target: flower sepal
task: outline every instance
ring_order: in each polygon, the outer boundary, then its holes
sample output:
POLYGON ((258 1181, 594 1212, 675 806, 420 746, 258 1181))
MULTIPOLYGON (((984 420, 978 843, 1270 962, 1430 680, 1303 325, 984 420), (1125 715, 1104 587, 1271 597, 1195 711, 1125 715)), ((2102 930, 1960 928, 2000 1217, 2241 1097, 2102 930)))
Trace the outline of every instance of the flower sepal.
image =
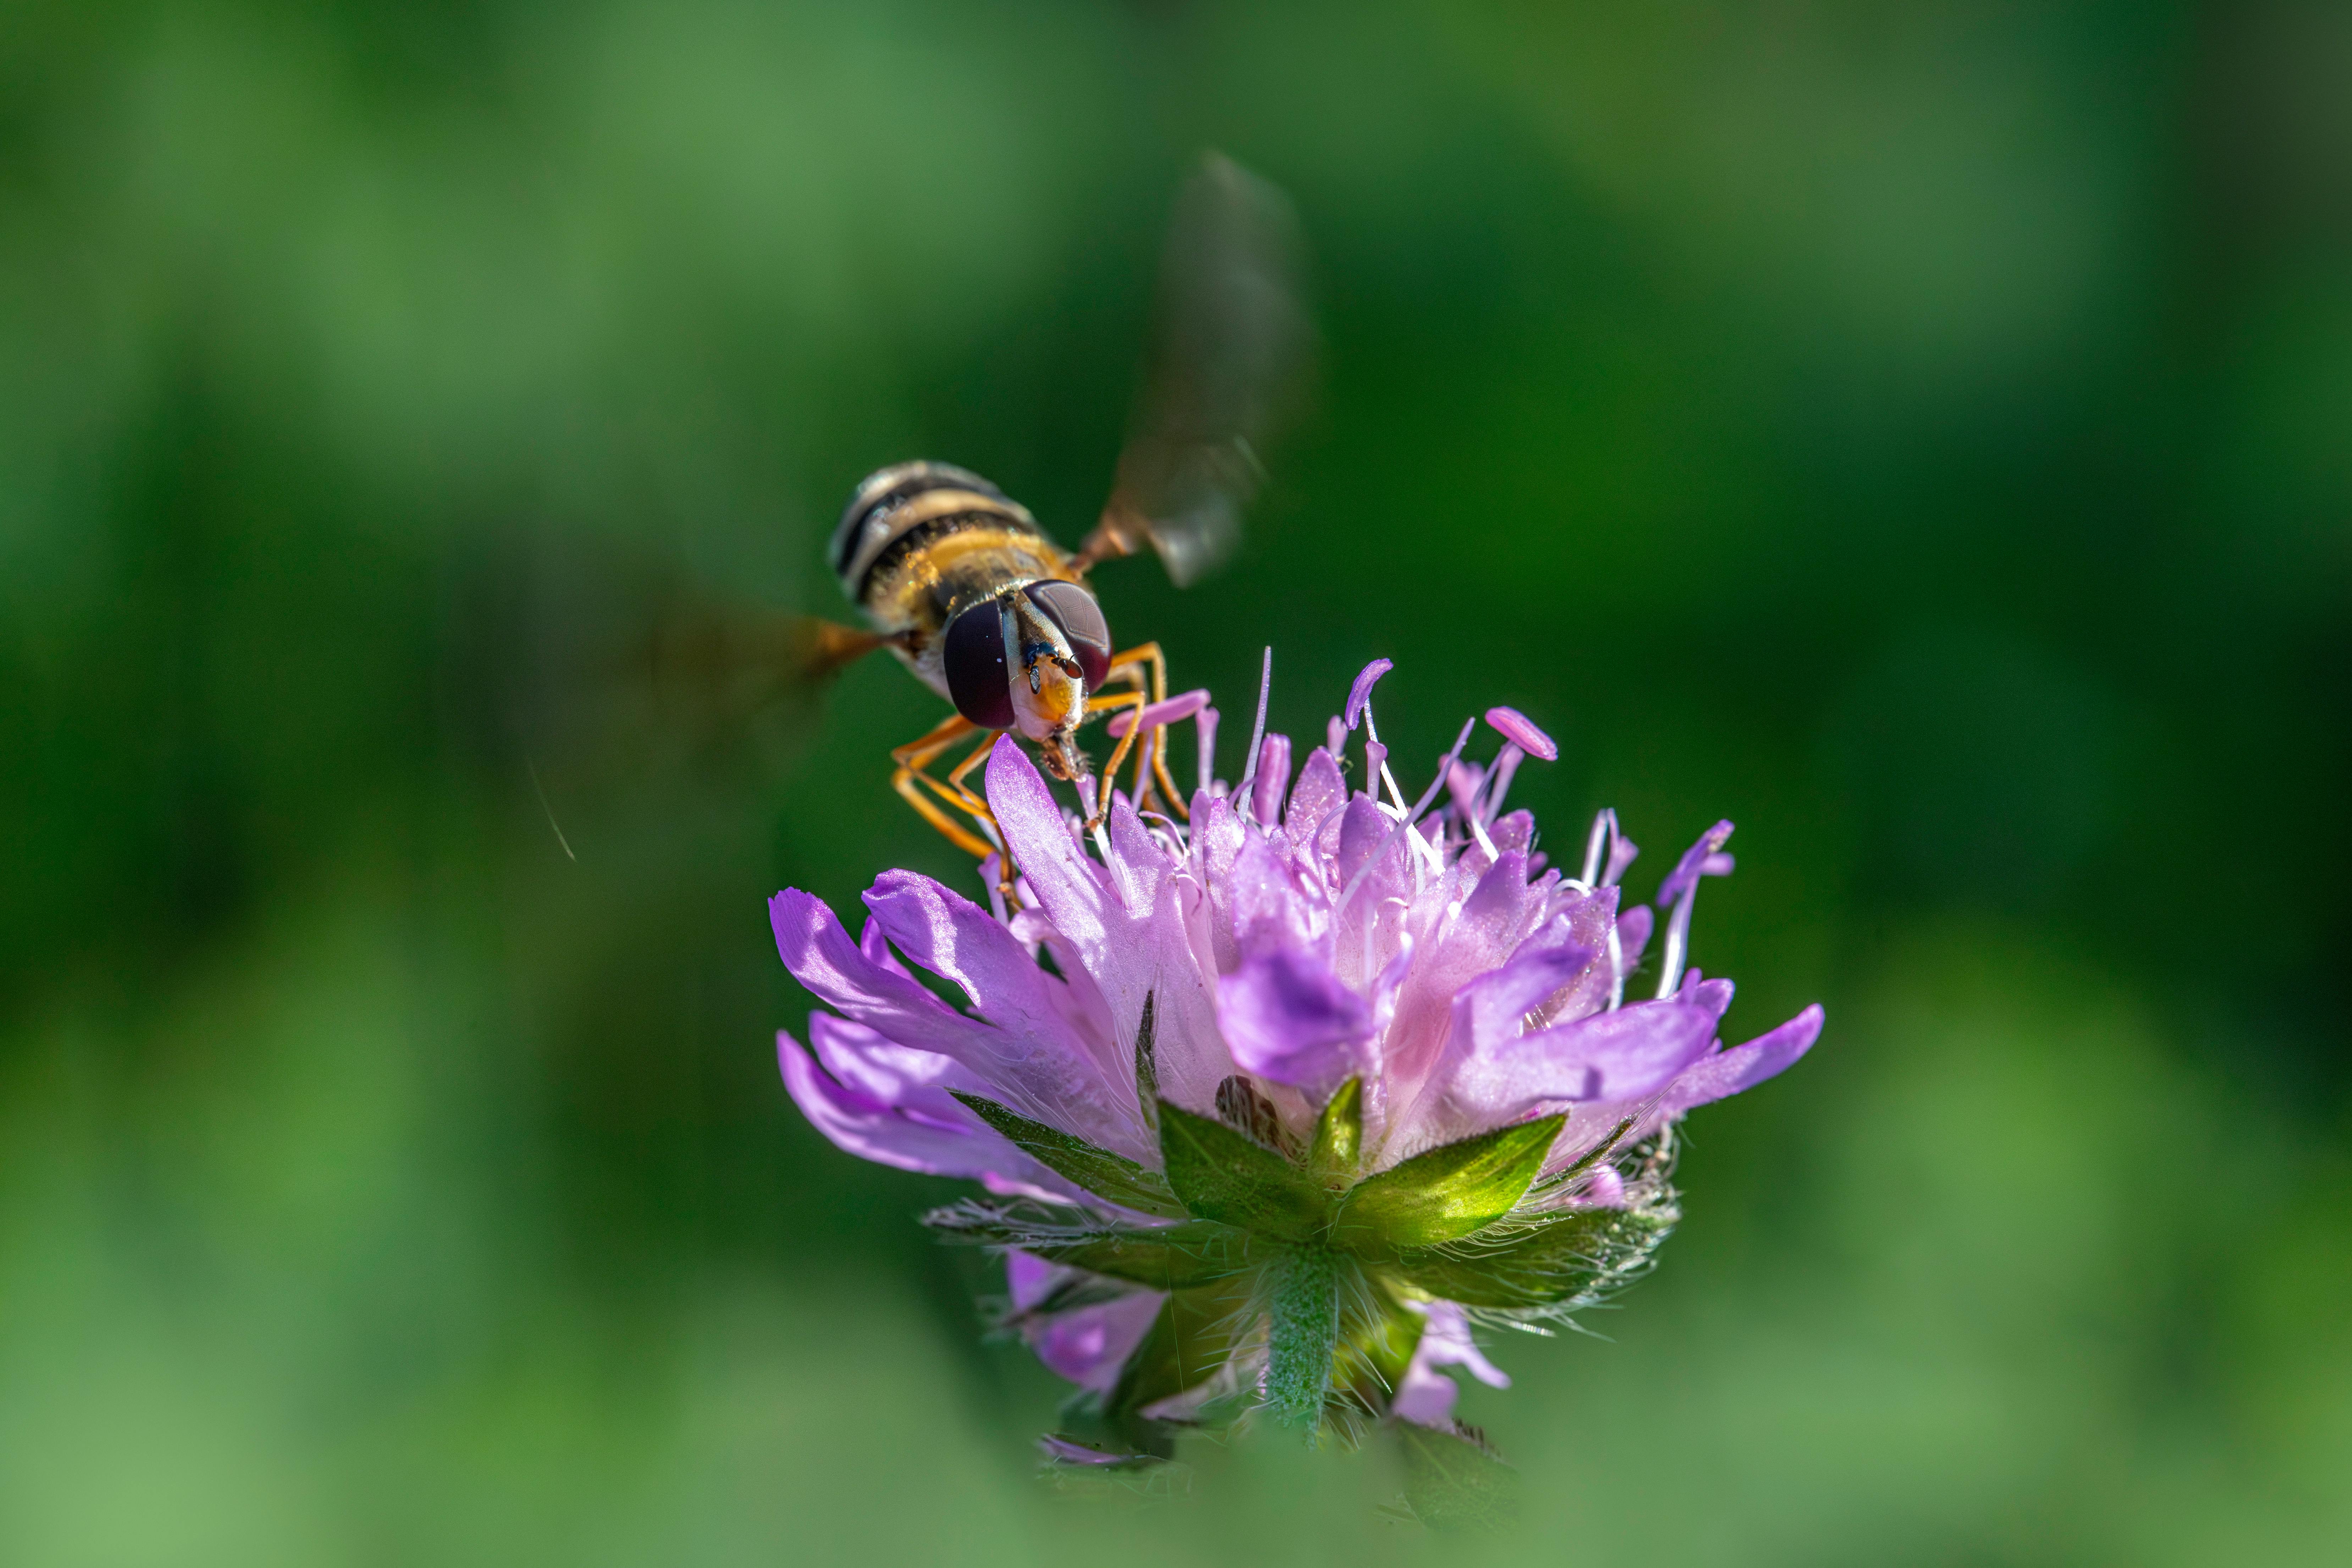
POLYGON ((1009 1203, 968 1199, 926 1213, 921 1221, 950 1241, 1017 1249, 1055 1264, 1160 1291, 1188 1291, 1251 1270, 1264 1261, 1264 1249, 1247 1230, 1208 1220, 1193 1220, 1155 1228, 1071 1220, 1072 1210, 1052 1210, 1024 1200, 1009 1203))
POLYGON ((954 1098, 1024 1153, 1091 1194, 1121 1207, 1164 1218, 1184 1218, 1188 1212, 1160 1174, 1105 1148, 1018 1113, 994 1101, 962 1091, 950 1091, 954 1098))
MULTIPOLYGON (((1014 1250, 1113 1290, 1164 1292, 1157 1315, 1108 1389, 1083 1396, 1066 1416, 1076 1440, 1134 1457, 1157 1448, 1172 1411, 1194 1426, 1252 1385, 1276 1420, 1351 1443, 1389 1415, 1423 1333, 1428 1301, 1453 1302, 1496 1316, 1546 1317, 1590 1301, 1643 1264, 1675 1217, 1663 1179, 1645 1185, 1643 1201, 1628 1207, 1569 1207, 1569 1188, 1620 1146, 1628 1120, 1549 1178, 1541 1174, 1568 1123, 1559 1113, 1452 1141, 1361 1177, 1361 1083, 1344 1080, 1317 1113, 1312 1135, 1271 1147, 1255 1124, 1273 1113, 1270 1101, 1238 1076, 1219 1087, 1220 1117, 1204 1116, 1157 1096, 1150 1103, 1165 1175, 971 1094, 956 1096, 994 1130, 1104 1204, 1138 1214, 1134 1223, 1077 1204, 971 1198, 924 1217, 946 1239, 1014 1250)), ((1070 1313, 1099 1307, 1100 1291, 1066 1295, 1070 1313)), ((1050 1296, 1032 1308, 1033 1323, 1054 1316, 1050 1296)))

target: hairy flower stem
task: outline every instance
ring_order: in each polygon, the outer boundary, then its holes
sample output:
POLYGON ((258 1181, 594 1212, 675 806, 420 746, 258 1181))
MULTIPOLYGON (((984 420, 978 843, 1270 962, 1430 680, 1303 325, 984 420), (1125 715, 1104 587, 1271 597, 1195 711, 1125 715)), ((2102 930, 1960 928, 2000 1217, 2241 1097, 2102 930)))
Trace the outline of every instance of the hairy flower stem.
POLYGON ((1339 1314, 1340 1257, 1321 1248, 1301 1247, 1286 1251, 1267 1270, 1271 1319, 1266 1397, 1275 1416, 1286 1425, 1307 1427, 1310 1434, 1319 1423, 1330 1384, 1339 1314))

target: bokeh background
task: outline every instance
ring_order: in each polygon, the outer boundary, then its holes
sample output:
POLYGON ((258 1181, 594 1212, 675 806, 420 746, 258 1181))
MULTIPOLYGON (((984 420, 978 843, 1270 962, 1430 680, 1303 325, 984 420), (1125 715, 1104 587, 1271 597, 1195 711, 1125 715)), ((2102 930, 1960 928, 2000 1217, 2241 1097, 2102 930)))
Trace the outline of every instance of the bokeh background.
POLYGON ((2352 1543, 2352 1084, 2342 998, 2352 588, 2352 14, 2338 5, 1240 4, 220 3, 5 5, 0 31, 0 1560, 28 1565, 887 1563, 1424 1561, 1769 1564, 2343 1563, 2352 1543), (1582 1337, 1496 1346, 1517 1387, 1465 1400, 1528 1479, 1523 1531, 1470 1542, 1381 1524, 1383 1470, 1260 1435, 1130 1491, 1068 1496, 1034 1478, 1054 1382, 978 1333, 974 1260, 931 1246, 910 1218, 949 1189, 837 1155, 788 1105, 770 1040, 807 1007, 774 961, 761 900, 788 883, 846 904, 885 865, 972 874, 886 792, 883 750, 932 722, 935 700, 878 661, 733 757, 594 766, 560 718, 565 652, 614 633, 635 584, 669 573, 781 608, 838 612, 820 544, 859 474, 919 454, 979 467, 1073 540, 1099 505, 1135 375, 1166 204, 1202 146, 1221 146, 1292 192, 1315 252, 1324 389, 1234 570, 1184 595, 1140 561, 1102 574, 1112 622, 1244 711, 1261 645, 1276 644, 1275 727, 1311 737, 1364 659, 1393 656, 1381 711, 1402 757, 1433 755, 1465 713, 1513 702, 1565 741, 1517 789, 1559 845, 1607 803, 1649 849, 1635 890, 1718 814, 1738 821, 1741 871, 1701 899, 1696 961, 1740 980, 1733 1039, 1822 999, 1829 1031, 1799 1070, 1690 1124, 1688 1219, 1657 1273, 1582 1337))

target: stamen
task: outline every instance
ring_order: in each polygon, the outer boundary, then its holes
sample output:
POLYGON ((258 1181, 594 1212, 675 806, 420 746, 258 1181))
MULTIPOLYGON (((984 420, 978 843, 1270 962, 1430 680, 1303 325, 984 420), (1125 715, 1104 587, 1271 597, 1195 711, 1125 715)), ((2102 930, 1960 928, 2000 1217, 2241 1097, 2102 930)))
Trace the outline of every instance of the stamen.
POLYGON ((1423 794, 1372 855, 1369 857, 1348 884, 1333 911, 1335 918, 1345 910, 1353 896, 1397 839, 1429 805, 1443 787, 1451 766, 1457 760, 1476 723, 1475 717, 1465 722, 1452 748, 1441 761, 1435 776, 1423 794))
POLYGON ((1346 729, 1352 731, 1368 706, 1370 692, 1379 680, 1393 668, 1393 662, 1384 657, 1373 660, 1360 673, 1352 683, 1344 713, 1346 729))
POLYGON ((979 871, 986 889, 992 913, 1000 925, 1009 925, 1009 915, 1000 884, 1003 862, 1001 853, 992 853, 979 862, 979 871))
POLYGON ((1465 818, 1475 841, 1486 855, 1490 862, 1500 859, 1499 852, 1488 835, 1483 824, 1475 813, 1465 818))
POLYGON ((1514 743, 1507 743, 1499 752, 1490 775, 1484 811, 1486 820, 1490 822, 1499 818, 1504 799, 1525 753, 1514 743))
POLYGON ((1198 789, 1203 795, 1215 795, 1214 759, 1215 739, 1219 719, 1219 712, 1212 706, 1202 709, 1195 716, 1198 756, 1198 789))
POLYGON ((1262 762, 1253 792, 1246 798, 1251 813, 1264 825, 1270 827, 1278 825, 1282 800, 1289 779, 1290 745, 1287 736, 1269 735, 1265 737, 1260 753, 1262 762))
POLYGON ((1517 744, 1524 750, 1546 761, 1557 760, 1559 748, 1553 739, 1516 709, 1499 706, 1487 710, 1486 721, 1507 739, 1517 744))
POLYGON ((1603 857, 1604 846, 1612 845, 1616 836, 1616 821, 1613 810, 1604 808, 1596 815, 1590 831, 1580 880, 1588 887, 1600 886, 1598 880, 1605 862, 1603 857))
MULTIPOLYGON (((1140 710, 1139 722, 1147 729, 1175 724, 1193 716, 1209 705, 1210 693, 1204 688, 1199 688, 1145 706, 1140 710)), ((1137 710, 1123 708, 1114 712, 1107 722, 1106 729, 1109 738, 1118 739, 1139 720, 1137 710)))
POLYGON ((1734 868, 1734 858, 1722 851, 1733 831, 1733 823, 1725 820, 1717 823, 1687 852, 1663 884, 1659 897, 1674 896, 1676 902, 1669 923, 1661 977, 1660 999, 1674 995, 1679 982, 1685 956, 1690 913, 1699 883, 1708 876, 1728 875, 1734 868))
POLYGON ((1258 770, 1260 748, 1265 734, 1270 692, 1272 650, 1270 644, 1265 649, 1256 713, 1246 758, 1244 772, 1236 797, 1246 805, 1251 800, 1251 791, 1258 770))
POLYGON ((1435 840, 1421 833, 1417 825, 1408 825, 1407 838, 1421 852, 1416 861, 1417 867, 1426 867, 1427 876, 1416 875, 1416 894, 1427 885, 1428 876, 1443 875, 1444 866, 1443 852, 1438 845, 1443 837, 1443 826, 1433 820, 1433 825, 1440 828, 1435 840))
MULTIPOLYGON (((1395 810, 1401 812, 1405 810, 1405 802, 1400 786, 1388 766, 1388 748, 1383 746, 1380 747, 1377 773, 1388 790, 1395 810)), ((1370 710, 1368 703, 1364 716, 1368 738, 1368 762, 1371 743, 1377 739, 1373 734, 1370 710)))
POLYGON ((1670 916, 1665 939, 1657 999, 1672 998, 1678 988, 1686 955, 1688 931, 1698 880, 1694 877, 1680 894, 1670 916))
POLYGON ((1490 862, 1499 857, 1480 820, 1480 800, 1486 780, 1486 776, 1473 764, 1456 764, 1449 774, 1449 789, 1454 796, 1455 812, 1467 826, 1472 838, 1486 852, 1490 862))

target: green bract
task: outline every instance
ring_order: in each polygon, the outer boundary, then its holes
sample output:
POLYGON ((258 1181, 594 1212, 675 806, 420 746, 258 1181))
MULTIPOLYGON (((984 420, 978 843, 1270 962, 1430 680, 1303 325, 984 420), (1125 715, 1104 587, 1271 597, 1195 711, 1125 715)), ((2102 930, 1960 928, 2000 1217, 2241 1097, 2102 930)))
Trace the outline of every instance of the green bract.
MULTIPOLYGON (((1629 1128, 1624 1124, 1548 1179, 1542 1174, 1567 1121, 1556 1114, 1494 1129, 1363 1175, 1361 1083, 1350 1077, 1328 1097, 1303 1147, 1255 1086, 1236 1076, 1219 1087, 1216 1116, 1193 1112, 1158 1096, 1147 1020, 1136 1053, 1147 1123, 1156 1129, 1163 1171, 1157 1171, 971 1093, 956 1098, 1043 1165, 1101 1202, 1097 1210, 1023 1200, 968 1201, 927 1217, 951 1239, 1019 1249, 1118 1287, 1141 1287, 1168 1293, 1155 1322, 1108 1392, 1080 1396, 1065 1414, 1075 1441, 1141 1458, 1170 1454, 1173 1425, 1202 1420, 1222 1400, 1248 1404, 1262 1375, 1265 1404, 1281 1420, 1349 1441, 1383 1415, 1424 1328, 1412 1303, 1438 1300, 1511 1318, 1554 1316, 1591 1300, 1643 1261, 1675 1218, 1669 1200, 1627 1209, 1559 1207, 1568 1182, 1609 1155, 1629 1128)), ((1448 1475, 1496 1466, 1474 1432, 1415 1429, 1415 1464, 1448 1475)))

